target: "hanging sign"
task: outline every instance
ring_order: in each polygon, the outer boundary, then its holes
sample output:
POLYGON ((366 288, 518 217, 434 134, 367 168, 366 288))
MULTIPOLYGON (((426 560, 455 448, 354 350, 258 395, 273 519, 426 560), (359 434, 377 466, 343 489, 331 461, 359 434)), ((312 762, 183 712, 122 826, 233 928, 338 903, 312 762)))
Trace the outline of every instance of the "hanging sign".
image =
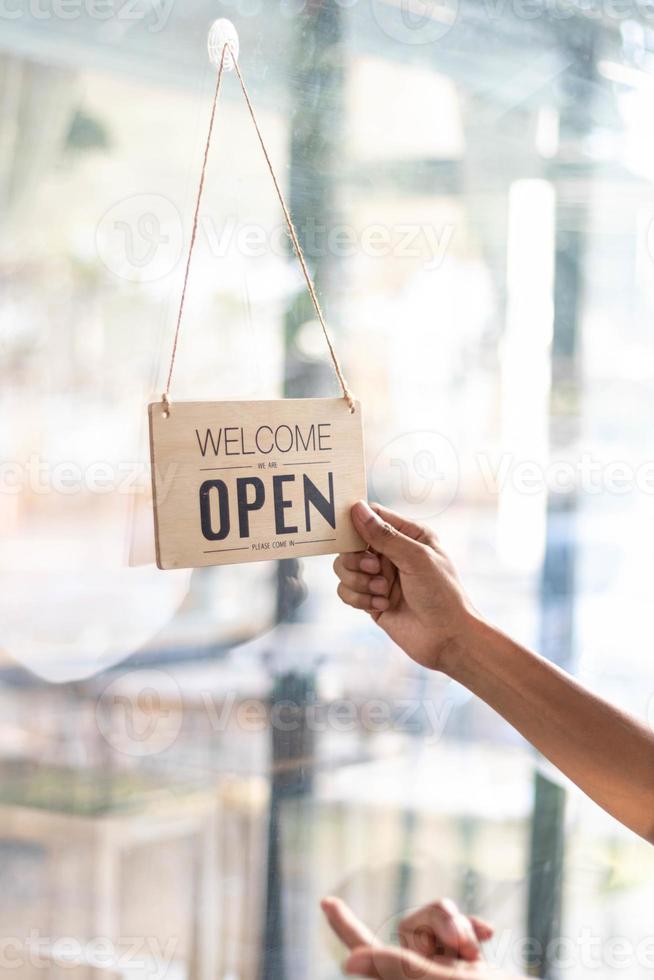
POLYGON ((261 401, 175 402, 166 418, 160 401, 149 406, 150 436, 154 500, 157 565, 163 569, 203 566, 360 550, 366 547, 352 526, 349 509, 366 494, 361 411, 357 403, 353 413, 344 398, 261 401))
POLYGON ((222 19, 214 23, 209 38, 210 58, 219 66, 166 387, 161 401, 148 406, 157 564, 163 570, 360 550, 365 547, 351 523, 350 508, 366 494, 361 407, 354 399, 346 384, 296 231, 265 144, 238 62, 238 40, 233 25, 222 19), (232 69, 236 72, 333 365, 343 396, 337 399, 296 399, 267 401, 171 402, 170 392, 211 141, 223 74, 232 69))

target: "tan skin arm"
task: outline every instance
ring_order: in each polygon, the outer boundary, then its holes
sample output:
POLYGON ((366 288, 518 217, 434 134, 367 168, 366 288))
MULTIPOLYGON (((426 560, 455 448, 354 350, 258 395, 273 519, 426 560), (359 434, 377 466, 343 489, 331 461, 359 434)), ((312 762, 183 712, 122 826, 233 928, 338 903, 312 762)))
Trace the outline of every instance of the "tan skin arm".
POLYGON ((340 581, 338 592, 345 603, 369 612, 381 628, 418 664, 443 672, 458 681, 493 708, 600 806, 649 842, 654 844, 654 731, 583 687, 580 683, 542 657, 520 645, 487 622, 473 609, 453 566, 432 531, 377 505, 373 510, 361 500, 351 511, 356 528, 372 550, 338 556, 334 566, 340 581))

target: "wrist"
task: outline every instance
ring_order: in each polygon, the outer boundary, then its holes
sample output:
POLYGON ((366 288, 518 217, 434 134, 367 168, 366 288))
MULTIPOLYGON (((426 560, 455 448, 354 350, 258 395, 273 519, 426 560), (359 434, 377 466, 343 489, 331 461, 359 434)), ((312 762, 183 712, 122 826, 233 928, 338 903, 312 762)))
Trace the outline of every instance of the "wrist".
POLYGON ((477 660, 477 653, 491 642, 494 631, 493 627, 474 610, 466 610, 460 630, 444 647, 439 656, 437 669, 444 673, 452 679, 464 683, 467 676, 473 668, 477 660))

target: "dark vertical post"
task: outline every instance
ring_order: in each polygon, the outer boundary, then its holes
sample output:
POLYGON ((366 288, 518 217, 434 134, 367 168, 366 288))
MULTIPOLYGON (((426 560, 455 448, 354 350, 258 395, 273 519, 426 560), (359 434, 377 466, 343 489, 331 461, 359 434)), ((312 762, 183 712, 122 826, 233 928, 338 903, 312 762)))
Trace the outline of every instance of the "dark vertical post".
MULTIPOLYGON (((290 209, 320 296, 326 308, 334 279, 333 259, 327 248, 327 230, 335 215, 334 186, 335 155, 342 129, 341 7, 332 0, 311 0, 295 19, 289 82, 291 113, 290 209)), ((314 734, 307 724, 307 707, 315 700, 315 669, 309 664, 306 672, 286 671, 275 676, 271 700, 272 715, 284 714, 283 730, 271 727, 271 753, 272 759, 264 942, 260 973, 262 980, 292 980, 307 973, 293 966, 285 940, 282 825, 284 800, 310 795, 313 784, 314 734)), ((302 325, 315 317, 308 294, 303 290, 292 302, 285 318, 285 397, 299 397, 324 394, 330 379, 328 361, 307 361, 295 342, 302 325)), ((295 622, 304 593, 299 560, 288 559, 277 562, 277 623, 295 622)), ((301 965, 302 955, 292 957, 301 965)))
MULTIPOLYGON (((576 201, 573 220, 557 194, 553 340, 550 410, 550 452, 555 457, 576 443, 579 431, 581 393, 580 388, 579 341, 587 215, 586 204, 576 201)), ((538 772, 534 778, 534 808, 531 831, 527 933, 534 944, 527 965, 530 975, 548 978, 555 976, 550 944, 560 935, 562 920, 562 893, 564 881, 564 829, 565 789, 538 772)), ((540 647, 544 655, 563 668, 571 668, 574 654, 575 583, 577 558, 576 517, 578 502, 576 491, 551 494, 548 500, 546 550, 541 581, 540 647)), ((567 23, 556 43, 571 65, 561 78, 560 157, 554 164, 553 179, 590 179, 593 171, 587 166, 581 172, 566 162, 570 148, 576 148, 590 126, 592 82, 594 74, 594 26, 581 18, 567 23)))

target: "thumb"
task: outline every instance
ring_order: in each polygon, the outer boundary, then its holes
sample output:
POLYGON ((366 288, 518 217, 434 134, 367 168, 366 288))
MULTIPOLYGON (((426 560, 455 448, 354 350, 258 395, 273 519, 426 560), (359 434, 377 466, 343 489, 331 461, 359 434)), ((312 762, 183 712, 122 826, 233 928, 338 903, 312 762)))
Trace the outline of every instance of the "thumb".
POLYGON ((453 970, 446 967, 442 967, 408 950, 392 947, 360 947, 351 953, 344 966, 345 974, 379 980, 454 980, 455 974, 453 970))
POLYGON ((359 500, 352 508, 352 518, 356 529, 367 544, 377 552, 388 557, 401 571, 409 572, 414 571, 424 561, 425 549, 424 545, 399 531, 390 521, 385 521, 369 507, 365 501, 359 500))

